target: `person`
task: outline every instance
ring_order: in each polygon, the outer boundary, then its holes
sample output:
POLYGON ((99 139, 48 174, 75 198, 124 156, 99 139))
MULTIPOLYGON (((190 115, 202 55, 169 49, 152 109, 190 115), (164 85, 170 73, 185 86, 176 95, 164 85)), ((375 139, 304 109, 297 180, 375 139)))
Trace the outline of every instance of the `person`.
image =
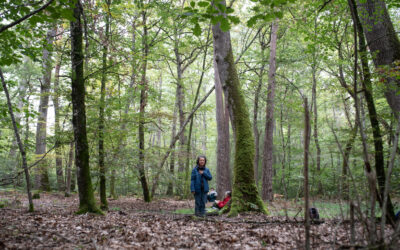
POLYGON ((214 204, 213 205, 214 208, 221 209, 230 201, 231 197, 231 191, 226 191, 225 194, 224 200, 220 201, 216 200, 214 204))
POLYGON ((205 217, 205 205, 207 201, 207 193, 209 192, 209 188, 208 181, 212 180, 212 175, 206 165, 207 160, 205 156, 198 156, 196 161, 197 165, 193 168, 191 176, 191 191, 194 196, 195 200, 195 215, 201 217, 205 217))
POLYGON ((210 188, 210 191, 207 196, 207 200, 210 202, 214 202, 216 199, 218 194, 217 193, 214 188, 210 188))

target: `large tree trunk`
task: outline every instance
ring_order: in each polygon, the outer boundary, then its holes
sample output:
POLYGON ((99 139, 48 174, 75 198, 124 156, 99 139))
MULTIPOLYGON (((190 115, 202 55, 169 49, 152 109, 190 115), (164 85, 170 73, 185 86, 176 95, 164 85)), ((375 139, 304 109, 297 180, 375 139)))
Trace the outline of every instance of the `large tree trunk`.
POLYGON ((277 38, 278 22, 277 20, 273 22, 271 30, 271 36, 269 66, 269 79, 267 99, 266 116, 265 138, 264 143, 264 154, 262 178, 263 179, 262 188, 262 196, 263 200, 273 201, 272 179, 273 180, 273 136, 274 126, 274 108, 275 88, 276 60, 277 38))
MULTIPOLYGON (((78 171, 79 208, 78 213, 85 213, 87 212, 102 213, 96 206, 93 192, 89 162, 89 149, 87 140, 86 123, 85 98, 85 84, 83 67, 84 57, 82 51, 82 38, 81 7, 78 1, 73 10, 73 15, 75 20, 70 22, 71 30, 71 62, 72 78, 71 82, 72 88, 72 99, 73 123, 75 143, 75 163, 78 171)), ((76 1, 71 0, 73 4, 76 1)))
MULTIPOLYGON (((390 75, 390 71, 391 69, 395 70, 396 65, 394 63, 395 61, 400 60, 400 42, 389 16, 384 0, 370 0, 362 1, 358 0, 358 14, 354 13, 359 17, 367 41, 370 52, 373 56, 373 62, 378 72, 382 73, 381 78, 387 87, 385 91, 385 95, 388 102, 397 117, 400 110, 400 95, 398 94, 400 89, 400 80, 390 75), (389 69, 385 69, 385 67, 389 67, 389 69)), ((382 187, 382 180, 379 176, 379 186, 382 187)), ((355 1, 351 0, 354 6, 355 6, 355 1)))
MULTIPOLYGON (((46 152, 47 125, 47 114, 49 99, 49 93, 51 81, 51 74, 52 70, 51 63, 51 49, 54 38, 56 32, 56 28, 51 28, 47 33, 45 49, 44 47, 43 52, 43 80, 41 81, 40 102, 38 111, 39 115, 37 123, 36 138, 36 149, 35 154, 38 159, 42 157, 46 152)), ((50 185, 48 171, 47 160, 43 159, 38 165, 38 171, 35 178, 35 188, 46 191, 50 191, 50 185)))
POLYGON ((61 56, 60 56, 55 67, 55 74, 54 89, 53 98, 55 117, 55 142, 56 164, 57 183, 58 191, 61 191, 59 192, 65 191, 65 186, 63 174, 62 158, 61 141, 60 135, 61 131, 60 126, 60 112, 59 97, 60 93, 59 88, 59 79, 61 64, 61 56))
MULTIPOLYGON (((359 44, 360 55, 362 67, 363 85, 365 98, 367 103, 374 141, 375 157, 375 169, 378 181, 380 198, 378 200, 382 208, 383 202, 383 198, 385 183, 384 156, 383 143, 372 92, 372 84, 371 75, 368 64, 367 51, 365 40, 362 30, 362 22, 359 17, 363 16, 363 21, 369 25, 372 17, 368 18, 364 17, 365 12, 366 8, 371 11, 374 9, 382 11, 382 16, 379 17, 379 22, 382 22, 379 27, 383 29, 383 24, 390 26, 391 23, 388 15, 386 18, 384 13, 387 13, 384 2, 378 3, 381 1, 367 1, 367 5, 360 5, 361 13, 358 15, 354 0, 350 6, 352 11, 353 22, 356 24, 359 44), (383 21, 387 18, 385 22, 383 21)), ((387 46, 386 51, 379 51, 378 47, 383 50, 383 44, 377 41, 372 42, 371 39, 376 37, 377 34, 372 34, 369 30, 364 28, 368 43, 371 53, 378 50, 378 55, 374 59, 375 66, 378 67, 384 65, 390 64, 387 58, 383 58, 383 56, 397 57, 391 59, 400 59, 400 44, 395 33, 385 34, 390 35, 393 40, 387 40, 388 38, 384 37, 382 43, 392 43, 391 45, 385 44, 387 46), (397 51, 387 51, 392 48, 392 46, 396 46, 397 51), (387 54, 380 54, 382 53, 389 53, 387 54)), ((393 205, 389 196, 388 195, 387 204, 387 215, 390 222, 394 223, 395 215, 393 205)), ((387 99, 400 101, 400 96, 396 93, 387 93, 394 90, 390 89, 385 92, 387 99)), ((394 32, 393 27, 384 27, 390 30, 389 31, 394 32)), ((381 30, 376 30, 376 32, 384 32, 381 30)), ((399 111, 393 109, 396 114, 399 111)), ((379 28, 374 26, 373 30, 379 28)), ((400 84, 399 80, 396 84, 400 84)))
MULTIPOLYGON (((256 210, 268 213, 259 195, 255 184, 254 175, 254 139, 252 133, 252 129, 248 110, 246 106, 245 99, 241 90, 238 76, 234 62, 230 36, 230 32, 222 32, 219 23, 212 26, 213 35, 214 57, 215 62, 214 67, 214 72, 217 76, 219 81, 223 87, 227 89, 229 105, 232 107, 232 121, 236 140, 235 141, 234 178, 232 197, 232 201, 229 215, 234 216, 241 212, 252 210, 256 210)), ((225 0, 220 2, 225 4, 225 0)))
POLYGON ((111 2, 110 0, 106 1, 106 9, 105 26, 105 40, 103 41, 102 62, 102 72, 101 85, 100 102, 99 109, 98 140, 99 162, 100 188, 100 195, 101 209, 106 210, 108 209, 108 206, 106 194, 106 169, 105 165, 104 138, 105 116, 104 118, 105 105, 105 101, 107 74, 107 62, 108 50, 110 27, 110 10, 109 10, 111 2))
POLYGON ((140 101, 139 126, 138 125, 139 145, 139 165, 138 163, 139 176, 143 191, 144 201, 146 202, 150 202, 150 195, 146 177, 145 172, 145 141, 144 136, 145 130, 144 132, 145 118, 145 108, 147 104, 147 92, 148 86, 146 77, 147 63, 147 59, 149 48, 147 40, 148 33, 148 29, 146 23, 147 14, 144 10, 142 13, 143 23, 143 34, 142 41, 143 49, 142 57, 143 55, 142 70, 141 88, 140 101))
MULTIPOLYGON (((215 85, 216 107, 217 134, 217 182, 216 180, 217 187, 217 191, 219 199, 223 199, 224 192, 232 189, 230 184, 231 180, 230 175, 230 153, 229 118, 229 114, 228 110, 226 106, 227 101, 224 101, 223 90, 222 84, 217 74, 215 74, 214 77, 215 85)), ((214 68, 218 67, 217 66, 215 60, 214 61, 214 68)))
POLYGON ((26 154, 25 149, 20 137, 17 125, 13 111, 11 102, 8 90, 1 68, 0 69, 0 76, 3 88, 4 91, 6 95, 8 108, 10 116, 12 121, 14 133, 18 144, 22 159, 23 167, 25 175, 27 192, 29 204, 29 211, 32 212, 34 211, 34 206, 32 198, 31 191, 29 171, 27 164, 26 154))
POLYGON ((307 98, 304 98, 304 113, 305 117, 304 122, 304 164, 303 168, 304 174, 304 194, 305 208, 304 212, 305 224, 305 249, 310 249, 310 227, 309 204, 309 178, 308 180, 309 173, 308 169, 309 159, 309 154, 310 134, 311 130, 309 108, 307 98))

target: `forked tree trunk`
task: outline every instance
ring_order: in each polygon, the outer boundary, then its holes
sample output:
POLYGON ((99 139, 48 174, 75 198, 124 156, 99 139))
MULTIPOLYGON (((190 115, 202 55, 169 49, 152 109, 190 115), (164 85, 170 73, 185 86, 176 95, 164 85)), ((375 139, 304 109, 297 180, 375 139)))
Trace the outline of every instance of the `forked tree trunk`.
MULTIPOLYGON (((56 31, 56 28, 51 28, 47 33, 45 49, 44 47, 43 52, 43 79, 41 82, 40 100, 39 109, 39 115, 37 123, 36 138, 36 149, 35 153, 38 160, 46 153, 47 124, 47 115, 49 99, 52 67, 51 66, 51 55, 52 45, 56 31)), ((48 171, 48 161, 44 158, 38 165, 35 180, 35 188, 45 191, 50 191, 50 185, 48 171)))
POLYGON ((72 88, 72 99, 73 123, 75 143, 75 163, 77 168, 79 197, 79 209, 78 213, 84 213, 88 212, 101 213, 95 203, 90 172, 89 159, 89 149, 87 140, 86 123, 85 98, 85 84, 83 67, 84 57, 82 51, 82 38, 81 7, 79 3, 75 3, 75 1, 71 0, 71 3, 74 3, 73 15, 75 20, 70 22, 71 30, 71 64, 72 78, 71 82, 72 88))
MULTIPOLYGON (((230 32, 222 32, 219 23, 212 26, 213 35, 214 57, 214 72, 217 76, 222 86, 224 86, 229 94, 228 101, 232 109, 232 120, 235 136, 234 178, 233 183, 232 201, 229 215, 234 216, 244 211, 255 210, 268 213, 259 195, 255 184, 254 175, 254 139, 252 133, 252 129, 248 110, 246 106, 245 99, 241 90, 239 80, 234 61, 230 36, 230 32)), ((225 1, 218 1, 221 3, 225 5, 225 1)))
POLYGON ((277 41, 278 21, 276 20, 272 23, 271 34, 270 51, 268 81, 269 81, 267 98, 266 117, 265 137, 264 142, 264 153, 262 179, 263 180, 262 187, 262 196, 263 200, 273 201, 273 192, 272 188, 273 176, 273 140, 274 122, 274 111, 275 87, 276 83, 275 79, 276 69, 276 57, 277 41))

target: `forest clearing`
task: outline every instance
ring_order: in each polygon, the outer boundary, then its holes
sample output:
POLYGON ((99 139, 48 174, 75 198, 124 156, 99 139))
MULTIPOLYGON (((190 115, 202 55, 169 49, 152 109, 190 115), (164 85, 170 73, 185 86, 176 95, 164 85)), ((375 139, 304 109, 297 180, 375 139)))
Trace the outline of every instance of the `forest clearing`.
POLYGON ((51 0, 0 0, 0 248, 14 249, 41 248, 74 249, 123 248, 146 249, 180 248, 218 249, 398 249, 400 237, 400 0, 51 0))

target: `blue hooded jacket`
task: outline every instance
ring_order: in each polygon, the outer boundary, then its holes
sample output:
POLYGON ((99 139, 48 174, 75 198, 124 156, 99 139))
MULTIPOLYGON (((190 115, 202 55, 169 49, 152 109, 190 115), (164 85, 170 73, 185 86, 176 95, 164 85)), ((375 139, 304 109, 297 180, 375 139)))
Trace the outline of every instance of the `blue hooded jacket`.
POLYGON ((193 168, 191 176, 191 192, 200 193, 201 191, 201 184, 203 181, 204 188, 203 192, 207 193, 209 190, 208 181, 212 179, 212 176, 208 168, 205 168, 203 174, 201 175, 198 170, 199 167, 197 165, 193 168))

